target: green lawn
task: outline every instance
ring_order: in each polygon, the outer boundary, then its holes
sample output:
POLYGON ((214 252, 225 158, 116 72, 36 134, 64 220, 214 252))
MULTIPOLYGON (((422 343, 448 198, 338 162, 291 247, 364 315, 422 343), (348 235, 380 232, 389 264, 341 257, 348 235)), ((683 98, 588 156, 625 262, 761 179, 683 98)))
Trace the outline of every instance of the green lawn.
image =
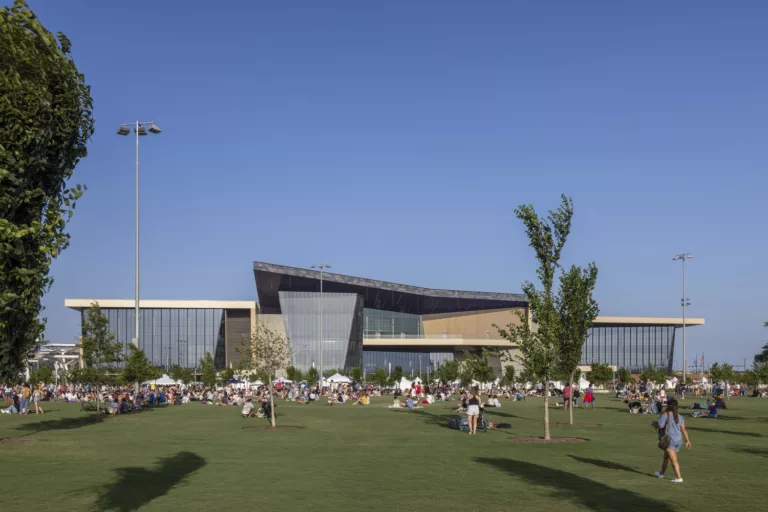
MULTIPOLYGON (((512 443, 514 437, 542 435, 542 401, 510 402, 490 412, 494 422, 510 422, 513 428, 471 436, 446 428, 451 404, 436 404, 417 411, 389 410, 383 406, 390 401, 380 398, 368 407, 279 404, 279 424, 298 426, 297 430, 273 431, 243 430, 247 425, 266 425, 265 420, 243 420, 238 408, 189 405, 124 416, 109 421, 81 411, 79 405, 43 404, 50 412, 42 416, 0 416, 0 438, 21 437, 35 441, 21 444, 0 444, 0 511, 150 510, 177 511, 253 509, 273 511, 304 510, 342 511, 391 510, 577 510, 732 511, 765 509, 768 498, 765 476, 768 465, 768 399, 731 399, 731 408, 717 420, 687 418, 694 449, 680 453, 685 482, 682 486, 648 476, 659 467, 660 456, 649 416, 629 415, 621 402, 602 397, 599 410, 576 410, 576 422, 601 424, 591 428, 554 428, 554 435, 587 438, 583 444, 536 445, 512 443)), ((553 421, 567 421, 564 411, 552 410, 553 421)))

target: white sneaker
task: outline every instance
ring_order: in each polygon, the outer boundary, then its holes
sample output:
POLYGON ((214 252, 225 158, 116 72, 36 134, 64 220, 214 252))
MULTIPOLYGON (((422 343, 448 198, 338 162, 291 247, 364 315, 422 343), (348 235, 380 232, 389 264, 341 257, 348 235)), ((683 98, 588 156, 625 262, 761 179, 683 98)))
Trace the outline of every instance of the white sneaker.
POLYGON ((676 478, 670 481, 673 483, 683 483, 683 479, 681 478, 676 478))
POLYGON ((663 479, 664 477, 664 475, 658 472, 654 472, 654 476, 658 478, 663 479))

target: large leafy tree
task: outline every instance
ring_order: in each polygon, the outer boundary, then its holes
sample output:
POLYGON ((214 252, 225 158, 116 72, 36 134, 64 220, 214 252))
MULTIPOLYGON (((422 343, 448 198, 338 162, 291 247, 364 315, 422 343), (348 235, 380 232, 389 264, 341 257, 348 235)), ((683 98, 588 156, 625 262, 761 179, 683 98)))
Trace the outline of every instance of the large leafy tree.
POLYGON ((587 373, 587 378, 590 382, 594 382, 600 384, 604 384, 613 381, 613 370, 609 365, 596 362, 591 363, 591 370, 587 373))
MULTIPOLYGON (((238 350, 242 356, 238 369, 255 373, 263 373, 268 377, 270 384, 275 378, 277 371, 289 367, 291 360, 291 355, 289 343, 283 335, 277 331, 271 329, 262 323, 259 323, 252 332, 250 338, 244 339, 238 350)), ((272 427, 276 427, 274 411, 274 399, 271 386, 270 388, 271 420, 272 427)))
POLYGON ((207 386, 215 387, 217 375, 214 359, 210 352, 207 352, 200 360, 200 377, 203 383, 207 386))
POLYGON ((84 367, 73 372, 73 381, 89 384, 97 390, 97 410, 100 402, 98 389, 101 385, 114 383, 117 372, 116 366, 122 359, 123 348, 121 343, 117 341, 114 334, 110 331, 108 319, 101 311, 98 303, 95 302, 87 309, 83 324, 83 334, 80 339, 81 352, 83 357, 84 367))
POLYGON ((79 185, 69 188, 68 183, 78 162, 87 155, 86 144, 94 130, 90 90, 72 58, 70 41, 61 32, 55 36, 44 27, 23 1, 16 0, 13 6, 0 11, 0 128, 0 380, 15 380, 43 333, 45 321, 40 315, 42 311, 41 300, 54 281, 49 274, 50 264, 70 243, 65 228, 84 189, 79 185))
POLYGON ((620 367, 617 371, 617 378, 622 384, 626 384, 632 381, 632 375, 629 369, 624 367, 620 367))
POLYGON ((497 327, 502 337, 518 345, 520 352, 519 360, 523 365, 526 373, 544 385, 544 422, 545 440, 550 440, 549 409, 549 398, 548 387, 552 374, 560 369, 559 358, 560 341, 562 337, 562 325, 553 290, 556 272, 560 265, 560 257, 570 231, 573 212, 572 200, 563 195, 558 209, 550 212, 546 218, 540 218, 532 205, 522 205, 515 210, 516 215, 525 226, 530 246, 534 249, 539 266, 536 273, 541 285, 540 290, 531 282, 524 282, 522 288, 528 300, 531 316, 535 329, 524 315, 518 312, 521 321, 519 326, 511 323, 505 328, 497 327))
MULTIPOLYGON (((574 265, 560 276, 560 288, 556 300, 556 307, 560 317, 560 336, 558 352, 560 370, 567 374, 569 384, 572 390, 574 374, 582 357, 583 346, 587 338, 589 330, 599 311, 598 303, 593 297, 593 291, 595 287, 598 274, 598 269, 594 263, 590 263, 585 270, 574 265)), ((573 407, 569 407, 569 423, 573 425, 573 407)))
POLYGON ((467 386, 474 380, 482 383, 486 383, 494 381, 496 377, 485 356, 468 352, 465 352, 464 358, 460 363, 460 369, 458 375, 460 382, 462 386, 467 386))
POLYGON ((138 392, 138 387, 143 382, 156 379, 162 376, 162 372, 158 368, 151 364, 143 350, 139 349, 131 344, 129 346, 130 352, 125 362, 121 375, 123 382, 128 383, 138 383, 136 392, 138 392))
POLYGON ((309 384, 314 386, 314 385, 318 383, 319 379, 319 375, 317 369, 313 367, 311 367, 307 372, 305 377, 308 383, 309 384))
POLYGON ((437 370, 437 376, 439 380, 446 384, 450 384, 459 378, 460 363, 458 360, 454 359, 454 360, 447 361, 440 365, 437 370))
POLYGON ((730 394, 728 386, 734 379, 736 375, 734 367, 727 363, 719 363, 715 362, 710 368, 709 374, 711 379, 714 383, 722 382, 725 383, 725 388, 726 400, 729 400, 730 394))
POLYGON ((640 378, 641 382, 645 382, 646 383, 650 382, 658 384, 666 383, 667 370, 661 367, 656 367, 652 365, 649 365, 641 371, 640 378))

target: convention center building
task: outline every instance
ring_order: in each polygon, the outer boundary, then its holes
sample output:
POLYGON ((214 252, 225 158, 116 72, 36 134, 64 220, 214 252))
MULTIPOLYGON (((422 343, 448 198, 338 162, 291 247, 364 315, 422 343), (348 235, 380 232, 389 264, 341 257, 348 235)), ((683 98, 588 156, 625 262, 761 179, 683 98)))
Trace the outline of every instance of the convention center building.
MULTIPOLYGON (((463 357, 466 352, 482 352, 485 348, 516 350, 515 346, 501 338, 495 325, 518 324, 529 317, 528 302, 523 294, 433 289, 318 271, 254 261, 253 267, 258 301, 141 300, 138 343, 155 365, 167 367, 176 364, 195 369, 207 351, 213 355, 218 369, 230 366, 239 359, 238 348, 258 321, 283 334, 290 343, 293 366, 305 373, 312 366, 321 368, 347 370, 356 366, 369 374, 381 367, 388 371, 400 365, 406 374, 434 371, 443 362, 463 357)), ((598 362, 639 372, 648 365, 672 369, 677 330, 684 324, 681 318, 616 317, 598 316, 590 331, 583 350, 581 365, 598 362)), ((95 299, 65 299, 65 306, 78 311, 84 320, 86 309, 98 302, 117 340, 126 346, 135 339, 135 300, 95 299)), ((497 372, 501 371, 500 358, 492 356, 488 360, 497 372)), ((704 319, 687 318, 686 326, 704 325, 704 319)))

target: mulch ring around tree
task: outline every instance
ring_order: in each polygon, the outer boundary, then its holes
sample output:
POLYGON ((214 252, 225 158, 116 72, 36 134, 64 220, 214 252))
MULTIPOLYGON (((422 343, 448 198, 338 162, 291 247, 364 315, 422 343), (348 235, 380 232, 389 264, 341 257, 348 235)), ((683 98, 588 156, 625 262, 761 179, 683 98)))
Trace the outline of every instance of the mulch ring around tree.
POLYGON ((603 425, 601 424, 585 423, 575 423, 572 425, 568 423, 555 423, 550 426, 557 427, 599 427, 603 425))
POLYGON ((243 427, 243 430, 261 431, 272 430, 293 430, 298 429, 304 427, 290 426, 283 426, 279 425, 275 427, 269 426, 255 426, 243 427))
POLYGON ((514 438, 509 440, 514 443, 527 444, 571 444, 582 443, 586 441, 586 439, 569 437, 561 438, 553 438, 548 441, 543 438, 537 437, 520 437, 514 438))
POLYGON ((17 438, 9 437, 7 438, 0 438, 0 444, 15 444, 30 443, 37 442, 37 439, 29 438, 17 438))

